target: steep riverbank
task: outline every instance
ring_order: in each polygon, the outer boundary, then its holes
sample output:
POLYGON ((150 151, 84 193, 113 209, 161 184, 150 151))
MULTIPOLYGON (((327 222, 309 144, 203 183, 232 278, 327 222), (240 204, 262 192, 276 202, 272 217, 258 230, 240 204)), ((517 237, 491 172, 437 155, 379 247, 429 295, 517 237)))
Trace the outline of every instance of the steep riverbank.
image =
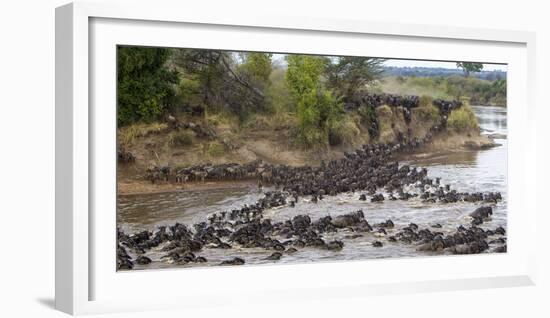
MULTIPOLYGON (((268 164, 294 166, 318 166, 322 160, 326 162, 343 158, 346 152, 352 152, 364 145, 398 143, 404 139, 411 141, 429 139, 427 143, 417 144, 418 150, 433 152, 450 152, 468 149, 473 150, 486 149, 496 145, 493 140, 480 133, 476 122, 471 127, 458 131, 452 128, 441 128, 442 120, 447 118, 434 106, 407 109, 384 105, 376 108, 376 119, 377 135, 372 135, 372 127, 362 121, 358 111, 352 110, 347 113, 347 125, 351 127, 348 139, 339 145, 313 150, 306 150, 294 143, 293 138, 295 126, 294 117, 256 115, 243 125, 237 123, 229 117, 212 116, 204 118, 196 118, 185 116, 176 119, 171 123, 144 125, 119 130, 119 139, 118 190, 120 194, 178 191, 190 186, 146 182, 144 172, 151 166, 166 166, 175 169, 208 163, 215 165, 231 163, 245 164, 259 160, 268 164)), ((452 118, 454 110, 448 114, 452 118)), ((198 187, 206 186, 201 183, 198 187)))

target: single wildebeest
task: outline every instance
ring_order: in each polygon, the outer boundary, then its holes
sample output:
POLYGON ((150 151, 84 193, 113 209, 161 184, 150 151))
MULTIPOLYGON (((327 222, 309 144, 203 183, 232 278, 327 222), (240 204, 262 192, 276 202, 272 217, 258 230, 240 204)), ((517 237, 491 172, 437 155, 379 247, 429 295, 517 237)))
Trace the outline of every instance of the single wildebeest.
POLYGON ((332 223, 335 227, 339 228, 343 228, 355 225, 362 221, 364 219, 364 215, 361 209, 359 211, 348 214, 337 216, 333 218, 332 223))
POLYGON ((493 214, 492 208, 489 206, 478 207, 474 212, 473 211, 470 215, 472 218, 477 219, 486 219, 491 215, 493 214))

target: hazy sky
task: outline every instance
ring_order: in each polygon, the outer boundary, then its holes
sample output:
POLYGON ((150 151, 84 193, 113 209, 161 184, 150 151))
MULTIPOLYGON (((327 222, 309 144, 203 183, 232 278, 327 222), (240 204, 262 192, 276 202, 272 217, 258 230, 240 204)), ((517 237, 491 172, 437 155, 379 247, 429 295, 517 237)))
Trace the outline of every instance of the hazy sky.
MULTIPOLYGON (((387 66, 404 67, 420 67, 439 68, 437 67, 452 69, 457 69, 456 62, 443 62, 439 61, 417 60, 395 59, 389 59, 383 64, 387 66)), ((507 65, 493 64, 483 64, 484 66, 483 70, 490 71, 494 70, 507 71, 507 65)), ((273 54, 273 60, 282 64, 285 64, 284 58, 285 54, 273 54)))

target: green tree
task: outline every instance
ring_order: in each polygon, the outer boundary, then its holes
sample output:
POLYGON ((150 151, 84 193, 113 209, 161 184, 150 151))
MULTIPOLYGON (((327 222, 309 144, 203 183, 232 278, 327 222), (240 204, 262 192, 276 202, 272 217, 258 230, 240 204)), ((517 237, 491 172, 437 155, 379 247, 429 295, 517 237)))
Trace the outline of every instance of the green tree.
POLYGON ((129 47, 122 46, 117 48, 117 122, 121 126, 140 121, 150 121, 159 117, 163 112, 165 108, 167 99, 171 98, 174 94, 173 86, 177 81, 177 72, 168 70, 166 63, 170 55, 170 50, 161 48, 129 47))
POLYGON ((200 95, 199 99, 202 100, 202 107, 208 107, 215 108, 220 104, 219 100, 220 98, 219 94, 226 71, 223 61, 223 59, 230 59, 229 52, 214 50, 188 49, 176 49, 174 55, 174 62, 177 67, 181 69, 184 75, 182 82, 184 86, 180 88, 189 96, 190 94, 200 95))
POLYGON ((269 81, 269 77, 271 73, 272 69, 272 61, 271 63, 272 53, 254 53, 256 52, 246 54, 245 62, 241 65, 240 69, 245 73, 252 79, 256 81, 261 81, 265 83, 269 81))
POLYGON ((193 92, 199 92, 202 100, 202 106, 215 112, 225 109, 237 115, 242 123, 250 111, 261 107, 264 103, 264 95, 261 89, 250 80, 248 75, 243 72, 239 72, 238 67, 234 55, 230 52, 215 50, 187 49, 177 49, 174 58, 174 64, 184 72, 184 78, 188 79, 187 86, 182 88, 182 91, 193 92))
POLYGON ((343 112, 342 103, 336 98, 324 87, 321 81, 321 76, 325 70, 326 62, 323 58, 311 56, 299 55, 288 55, 287 60, 288 66, 286 76, 286 81, 292 96, 296 104, 299 127, 298 128, 298 139, 301 144, 307 148, 312 148, 328 145, 330 130, 343 112))
POLYGON ((471 72, 480 72, 483 68, 483 64, 481 63, 467 62, 456 62, 457 68, 461 68, 463 70, 466 77, 469 77, 471 72))
POLYGON ((368 84, 381 77, 383 72, 382 63, 386 60, 378 58, 346 56, 346 57, 328 58, 326 71, 327 81, 327 86, 334 91, 337 95, 342 97, 346 100, 352 99, 356 92, 364 88, 368 84))

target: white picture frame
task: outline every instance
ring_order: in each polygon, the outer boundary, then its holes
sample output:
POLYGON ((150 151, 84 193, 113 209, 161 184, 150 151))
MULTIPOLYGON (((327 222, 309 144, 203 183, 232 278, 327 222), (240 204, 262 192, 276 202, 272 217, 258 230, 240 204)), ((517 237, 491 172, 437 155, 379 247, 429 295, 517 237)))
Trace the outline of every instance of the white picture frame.
POLYGON ((321 19, 301 19, 282 16, 214 15, 205 11, 187 10, 185 4, 152 8, 144 5, 120 6, 112 2, 108 4, 75 3, 56 8, 56 309, 72 314, 80 314, 176 307, 221 305, 239 302, 271 302, 373 295, 420 291, 439 291, 528 285, 534 284, 536 263, 535 238, 536 200, 528 199, 525 184, 536 184, 536 129, 534 33, 374 22, 321 19), (91 213, 99 208, 111 209, 116 188, 113 184, 114 144, 112 116, 115 90, 113 52, 117 44, 133 44, 159 46, 199 45, 203 47, 244 49, 302 53, 343 53, 342 49, 333 49, 322 45, 318 38, 348 43, 347 54, 362 54, 361 48, 353 45, 353 41, 385 42, 387 52, 380 48, 376 56, 478 61, 481 52, 486 52, 482 62, 507 62, 509 66, 509 196, 509 252, 503 255, 482 255, 391 260, 371 260, 325 264, 312 264, 118 273, 107 263, 116 261, 109 240, 114 241, 115 227, 110 238, 92 237, 98 230, 113 227, 112 211, 101 215, 91 213), (143 299, 132 293, 138 285, 150 287, 179 279, 197 287, 196 292, 175 292, 167 287, 143 299), (193 34, 192 41, 184 38, 174 42, 167 40, 170 35, 181 34, 182 28, 193 34), (345 275, 331 276, 321 281, 315 279, 315 275, 326 271, 345 272, 345 275), (392 47, 398 48, 408 44, 407 55, 390 56, 392 47), (428 42, 442 47, 438 54, 422 52, 428 42), (260 39, 264 37, 284 36, 283 40, 267 43, 260 39), (398 273, 404 266, 416 276, 408 278, 398 273), (306 49, 300 40, 312 40, 306 49), (244 37, 258 36, 247 44, 244 37), (100 99, 105 107, 93 107, 100 99), (215 298, 230 289, 232 294, 215 298), (98 131, 97 126, 107 127, 103 133, 98 131), (294 278, 291 282, 282 278, 290 275, 294 278), (261 281, 270 283, 267 288, 261 281))

